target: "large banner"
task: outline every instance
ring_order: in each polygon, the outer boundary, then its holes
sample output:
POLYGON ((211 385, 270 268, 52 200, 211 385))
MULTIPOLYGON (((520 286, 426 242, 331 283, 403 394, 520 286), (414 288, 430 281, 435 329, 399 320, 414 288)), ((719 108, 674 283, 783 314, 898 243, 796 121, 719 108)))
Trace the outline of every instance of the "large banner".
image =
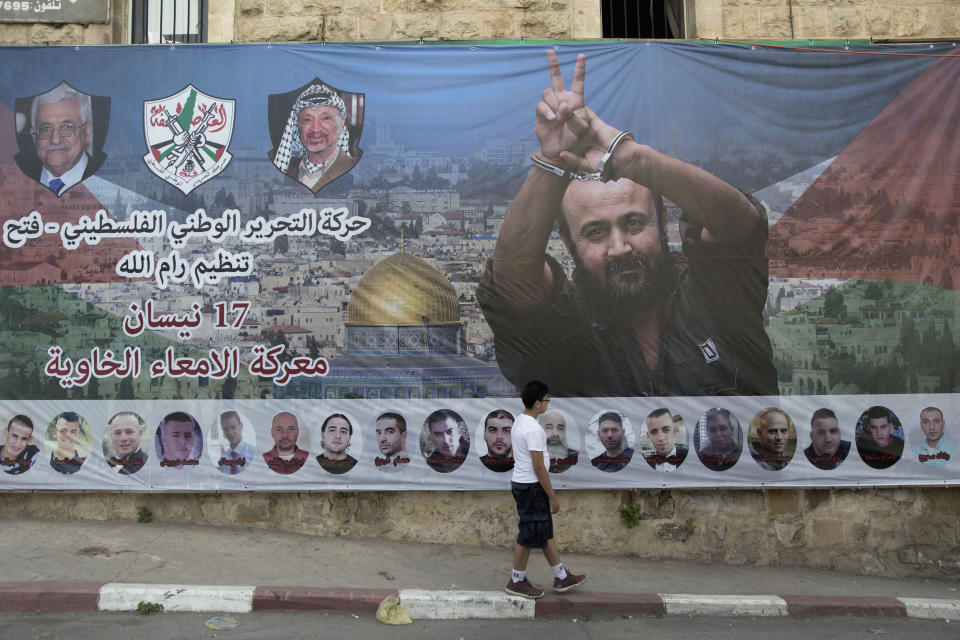
POLYGON ((956 451, 960 410, 960 144, 960 62, 953 46, 814 48, 636 42, 537 46, 451 46, 293 45, 0 48, 0 409, 0 488, 113 490, 500 489, 508 485, 513 462, 510 435, 524 381, 536 378, 551 386, 550 410, 540 416, 556 485, 568 488, 952 484, 960 480, 956 451))

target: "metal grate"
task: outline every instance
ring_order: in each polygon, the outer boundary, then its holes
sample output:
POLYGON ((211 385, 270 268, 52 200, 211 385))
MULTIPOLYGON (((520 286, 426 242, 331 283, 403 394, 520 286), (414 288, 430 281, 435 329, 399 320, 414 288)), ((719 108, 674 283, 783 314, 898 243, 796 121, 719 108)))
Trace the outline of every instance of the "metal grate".
POLYGON ((132 0, 132 35, 131 40, 132 44, 188 43, 207 42, 207 22, 208 0, 132 0))
POLYGON ((683 8, 684 0, 601 0, 603 38, 656 39, 675 39, 684 37, 683 28, 684 21, 683 8))

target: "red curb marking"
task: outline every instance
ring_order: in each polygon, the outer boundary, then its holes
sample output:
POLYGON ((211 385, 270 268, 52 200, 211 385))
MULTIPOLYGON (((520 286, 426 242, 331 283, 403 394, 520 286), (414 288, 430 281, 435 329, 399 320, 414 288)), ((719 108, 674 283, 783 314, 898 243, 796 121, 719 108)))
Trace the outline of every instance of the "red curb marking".
POLYGON ((0 611, 97 611, 99 595, 103 583, 69 582, 8 582, 0 584, 0 611))
POLYGON ((548 594, 535 602, 535 617, 560 616, 607 613, 638 613, 642 615, 661 616, 666 614, 666 608, 662 598, 657 594, 587 593, 577 593, 569 595, 548 594))
POLYGON ((822 596, 780 595, 787 603, 789 615, 793 617, 838 616, 907 617, 906 607, 903 603, 895 598, 879 597, 836 597, 822 596))
POLYGON ((307 610, 365 616, 374 616, 381 601, 388 596, 399 596, 398 590, 380 589, 329 589, 302 587, 255 587, 252 606, 253 611, 278 610, 307 610))

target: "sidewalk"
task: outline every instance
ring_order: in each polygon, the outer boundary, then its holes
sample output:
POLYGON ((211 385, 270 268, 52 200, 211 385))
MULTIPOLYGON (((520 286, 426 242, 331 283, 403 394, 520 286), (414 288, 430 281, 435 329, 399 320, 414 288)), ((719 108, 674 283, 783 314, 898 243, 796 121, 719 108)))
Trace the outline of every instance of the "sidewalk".
MULTIPOLYGON (((390 541, 325 538, 260 529, 159 523, 135 524, 89 521, 0 519, 0 553, 5 565, 0 582, 0 611, 132 610, 142 601, 162 603, 167 611, 233 611, 302 609, 372 616, 383 597, 397 594, 413 619, 561 616, 620 613, 646 615, 789 616, 846 615, 899 616, 960 620, 960 581, 864 577, 797 567, 742 567, 564 553, 564 561, 574 572, 588 574, 588 582, 578 590, 533 601, 507 596, 502 590, 509 577, 511 554, 506 550, 390 541)), ((553 575, 539 554, 532 556, 527 573, 533 583, 548 589, 553 575)))

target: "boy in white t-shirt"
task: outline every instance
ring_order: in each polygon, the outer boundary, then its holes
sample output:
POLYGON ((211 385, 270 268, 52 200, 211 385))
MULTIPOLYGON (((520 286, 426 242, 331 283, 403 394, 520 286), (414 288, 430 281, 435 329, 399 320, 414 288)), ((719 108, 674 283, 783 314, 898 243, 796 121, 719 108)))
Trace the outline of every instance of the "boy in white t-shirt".
POLYGON ((532 380, 525 385, 521 395, 525 410, 514 422, 512 432, 514 467, 512 477, 512 490, 519 516, 519 532, 514 548, 513 570, 510 581, 504 590, 509 594, 534 599, 542 597, 544 592, 530 583, 525 576, 530 549, 541 549, 554 572, 554 591, 565 592, 584 583, 587 577, 568 572, 562 564, 553 535, 552 514, 559 512, 559 503, 552 487, 547 469, 546 448, 546 434, 535 419, 546 411, 549 401, 549 389, 543 382, 532 380))

